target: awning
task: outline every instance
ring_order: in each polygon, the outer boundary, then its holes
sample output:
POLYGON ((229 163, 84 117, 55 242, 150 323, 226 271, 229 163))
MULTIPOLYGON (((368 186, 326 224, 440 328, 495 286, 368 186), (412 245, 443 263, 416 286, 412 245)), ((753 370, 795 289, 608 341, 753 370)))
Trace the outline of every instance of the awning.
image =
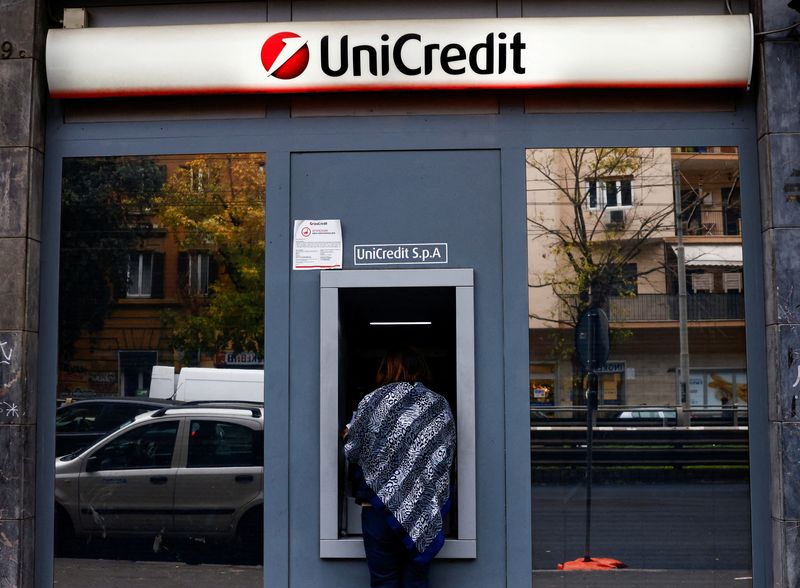
MULTIPOLYGON (((684 245, 684 253, 686 266, 695 267, 705 267, 732 266, 741 267, 743 263, 742 258, 742 249, 741 245, 726 244, 724 245, 684 245)), ((672 245, 673 252, 677 250, 677 246, 672 245)))

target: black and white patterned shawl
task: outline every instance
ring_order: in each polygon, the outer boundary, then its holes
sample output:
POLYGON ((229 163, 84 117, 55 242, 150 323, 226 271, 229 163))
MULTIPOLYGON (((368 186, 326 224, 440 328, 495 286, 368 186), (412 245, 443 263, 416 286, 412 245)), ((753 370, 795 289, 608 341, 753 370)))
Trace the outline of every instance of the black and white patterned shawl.
POLYGON ((407 536, 406 545, 415 548, 425 559, 432 558, 443 544, 442 517, 449 504, 449 473, 455 451, 456 431, 453 416, 446 400, 420 383, 399 382, 386 385, 370 393, 362 399, 351 423, 345 446, 346 457, 360 466, 366 483, 376 496, 378 507, 385 506, 392 515, 389 520, 390 525, 401 528, 407 536))

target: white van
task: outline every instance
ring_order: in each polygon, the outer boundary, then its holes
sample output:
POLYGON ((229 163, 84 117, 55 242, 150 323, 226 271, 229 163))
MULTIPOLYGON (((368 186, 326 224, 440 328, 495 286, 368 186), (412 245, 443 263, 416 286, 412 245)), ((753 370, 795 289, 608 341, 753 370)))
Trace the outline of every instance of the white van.
POLYGON ((263 370, 200 368, 184 367, 176 374, 173 366, 153 366, 149 394, 149 398, 172 399, 183 402, 194 401, 237 401, 264 402, 264 387, 263 370))

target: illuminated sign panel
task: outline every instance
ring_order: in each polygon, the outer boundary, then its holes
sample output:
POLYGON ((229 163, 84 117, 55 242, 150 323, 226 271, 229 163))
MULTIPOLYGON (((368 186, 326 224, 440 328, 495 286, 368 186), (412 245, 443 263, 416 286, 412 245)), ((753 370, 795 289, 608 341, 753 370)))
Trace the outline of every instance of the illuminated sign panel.
POLYGON ((48 35, 46 62, 51 96, 58 98, 145 95, 403 90, 408 89, 638 87, 747 87, 750 79, 753 49, 751 17, 745 16, 605 17, 593 18, 489 19, 204 25, 51 30, 48 35))

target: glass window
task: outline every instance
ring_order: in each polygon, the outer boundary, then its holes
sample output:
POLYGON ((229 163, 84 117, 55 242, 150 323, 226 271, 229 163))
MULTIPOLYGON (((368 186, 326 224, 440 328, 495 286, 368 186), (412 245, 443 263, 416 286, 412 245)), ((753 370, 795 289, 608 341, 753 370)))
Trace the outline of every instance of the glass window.
POLYGON ((593 179, 587 180, 586 202, 590 210, 598 210, 626 208, 633 206, 633 194, 631 181, 628 177, 621 179, 602 179, 604 180, 593 179))
MULTIPOLYGON (((141 413, 174 407, 179 382, 191 382, 180 390, 182 400, 224 401, 241 393, 263 412, 266 156, 262 153, 208 153, 169 155, 67 158, 62 165, 57 399, 68 405, 73 401, 95 402, 105 409, 59 412, 55 451, 64 458, 56 463, 56 537, 73 537, 65 545, 81 558, 68 565, 58 550, 54 569, 59 583, 80 576, 80 566, 93 558, 237 565, 237 578, 247 585, 263 585, 260 542, 263 507, 263 420, 248 407, 211 423, 209 444, 199 447, 189 435, 190 420, 203 423, 220 408, 188 403, 181 405, 189 415, 135 418, 141 413), (117 429, 120 436, 90 455, 84 450, 117 429)), ((184 566, 169 566, 175 570, 163 577, 142 572, 156 586, 185 585, 184 566)))
POLYGON ((189 289, 192 294, 201 295, 205 295, 208 293, 209 281, 209 266, 210 256, 205 253, 193 253, 188 256, 189 289))
POLYGON ((134 252, 130 254, 128 270, 128 282, 127 297, 150 297, 153 279, 153 254, 150 252, 134 252))
POLYGON ((140 426, 114 439, 95 452, 87 463, 87 470, 95 471, 110 470, 170 468, 172 459, 179 422, 174 420, 140 426))
MULTIPOLYGON (((746 361, 742 250, 738 158, 735 148, 610 148, 528 149, 526 155, 528 248, 533 560, 535 585, 552 577, 546 573, 558 569, 586 569, 583 554, 617 560, 635 573, 614 575, 614 586, 673 585, 704 587, 712 583, 730 585, 750 575, 751 560, 746 361), (576 332, 587 309, 604 315, 609 326, 607 352, 595 357, 591 366, 575 346, 576 332), (636 570, 648 570, 646 580, 636 570)), ((557 582, 564 587, 587 585, 583 574, 561 574, 557 582)))
POLYGON ((256 430, 240 425, 224 422, 192 420, 190 428, 187 467, 235 467, 258 466, 263 465, 263 434, 259 435, 256 430))
POLYGON ((545 364, 532 363, 530 366, 530 402, 531 406, 546 406, 553 405, 556 382, 555 372, 556 368, 556 364, 552 363, 543 363, 545 364))
POLYGON ((56 429, 57 433, 89 432, 95 430, 98 417, 102 410, 102 405, 79 405, 77 406, 65 406, 58 410, 56 416, 56 429))

